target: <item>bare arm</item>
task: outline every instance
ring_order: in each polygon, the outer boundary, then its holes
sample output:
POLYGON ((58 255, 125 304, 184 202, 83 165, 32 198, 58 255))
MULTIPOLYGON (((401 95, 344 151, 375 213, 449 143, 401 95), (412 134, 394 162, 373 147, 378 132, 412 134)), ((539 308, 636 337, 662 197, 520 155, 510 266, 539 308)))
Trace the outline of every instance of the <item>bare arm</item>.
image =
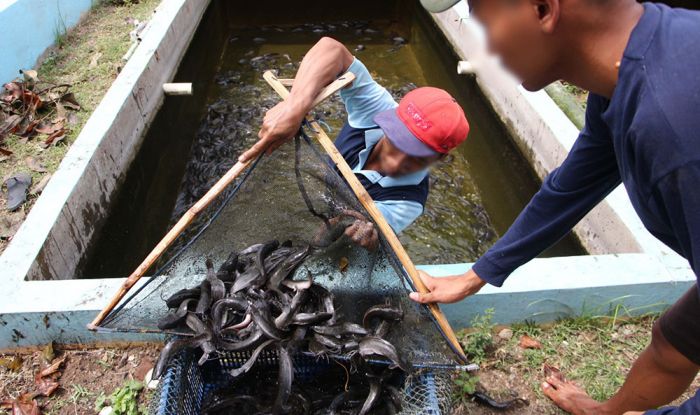
POLYGON ((256 144, 239 157, 239 161, 244 162, 254 158, 263 151, 272 152, 286 141, 292 138, 298 131, 306 113, 310 110, 314 99, 322 89, 347 70, 354 60, 353 56, 344 45, 332 38, 324 37, 317 42, 307 53, 301 63, 289 96, 266 113, 260 130, 258 134, 259 140, 256 144))

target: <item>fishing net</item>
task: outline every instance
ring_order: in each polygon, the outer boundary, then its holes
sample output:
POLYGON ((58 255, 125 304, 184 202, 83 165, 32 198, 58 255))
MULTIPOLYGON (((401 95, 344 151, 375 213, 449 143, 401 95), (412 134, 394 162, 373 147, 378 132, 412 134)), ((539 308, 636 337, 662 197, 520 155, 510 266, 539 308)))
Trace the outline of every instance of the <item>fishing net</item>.
MULTIPOLYGON (((284 146, 270 156, 263 157, 254 162, 253 167, 206 209, 164 256, 165 260, 153 277, 117 307, 101 325, 102 329, 122 331, 159 331, 157 321, 169 312, 164 300, 180 289, 198 285, 206 276, 205 259, 212 259, 216 268, 228 258, 229 254, 254 244, 271 240, 290 241, 296 246, 315 244, 320 234, 326 231, 325 220, 341 216, 344 211, 358 212, 370 221, 370 217, 328 160, 308 137, 297 137, 294 142, 284 146)), ((357 246, 342 236, 326 247, 317 248, 297 271, 304 278, 309 272, 317 283, 329 289, 334 295, 337 307, 347 321, 361 321, 366 308, 376 304, 389 303, 401 308, 406 313, 399 329, 393 330, 395 342, 411 360, 422 363, 447 363, 453 361, 453 353, 447 349, 441 334, 427 308, 409 300, 407 294, 414 287, 383 237, 378 248, 372 252, 357 246)))
MULTIPOLYGON (((371 307, 384 305, 401 310, 401 316, 382 337, 395 347, 398 354, 412 369, 398 383, 403 395, 402 413, 424 413, 426 398, 437 399, 442 412, 450 405, 449 372, 436 370, 454 369, 460 363, 428 309, 409 300, 407 293, 415 288, 384 237, 380 235, 378 248, 371 250, 356 246, 342 234, 343 228, 359 217, 372 219, 319 145, 310 138, 310 126, 306 125, 295 139, 268 156, 259 157, 250 168, 210 204, 164 254, 149 278, 133 289, 99 326, 99 330, 135 332, 165 332, 172 335, 193 336, 193 332, 183 325, 166 329, 159 328, 159 322, 174 311, 165 302, 184 289, 198 287, 207 277, 208 267, 220 271, 232 256, 258 244, 276 241, 274 248, 305 249, 308 254, 287 280, 294 281, 311 281, 331 293, 337 320, 362 325, 365 314, 371 307), (425 382, 425 373, 430 373, 429 382, 425 382)), ((192 203, 232 164, 234 157, 250 143, 236 138, 236 134, 252 134, 236 128, 237 123, 227 123, 227 117, 244 109, 225 103, 211 105, 205 124, 219 128, 217 137, 226 136, 231 141, 209 140, 215 150, 195 146, 193 159, 200 161, 189 166, 182 185, 190 192, 182 192, 178 205, 185 206, 192 203)), ((325 353, 323 358, 346 363, 350 369, 356 351, 339 349, 332 353, 325 353)), ((225 367, 227 353, 218 353, 218 364, 225 367)), ((269 92, 257 97, 267 104, 272 104, 269 92)), ((381 359, 372 362, 384 366, 392 363, 381 359)), ((249 255, 248 266, 253 268, 254 254, 249 255)), ((306 347, 299 347, 299 354, 310 354, 306 347)), ((325 108, 337 106, 337 101, 326 104, 325 108)), ((217 360, 216 352, 209 359, 217 360)), ((322 106, 317 113, 325 113, 322 106)))

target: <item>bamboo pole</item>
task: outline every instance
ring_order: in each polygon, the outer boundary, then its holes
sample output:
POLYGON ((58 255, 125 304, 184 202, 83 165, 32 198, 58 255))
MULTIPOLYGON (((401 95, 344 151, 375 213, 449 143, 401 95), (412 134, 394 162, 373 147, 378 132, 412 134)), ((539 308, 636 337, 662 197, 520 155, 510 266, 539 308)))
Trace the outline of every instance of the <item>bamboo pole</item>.
MULTIPOLYGON (((223 176, 217 181, 211 189, 188 210, 168 232, 143 261, 129 276, 111 299, 106 307, 98 313, 92 322, 87 325, 88 329, 95 330, 104 319, 118 304, 127 293, 175 240, 190 224, 197 216, 203 210, 237 177, 250 165, 250 160, 244 163, 238 162, 223 176)), ((339 90, 351 83, 355 78, 354 74, 347 72, 323 89, 321 91, 311 105, 315 106, 339 90)))
MULTIPOLYGON (((421 279, 415 266, 394 232, 364 187, 359 181, 350 167, 335 146, 333 142, 319 125, 311 116, 307 115, 307 120, 321 145, 331 158, 363 206, 373 219, 377 226, 388 242, 408 274, 417 290, 422 293, 430 292, 421 279)), ((460 344, 451 326, 437 304, 432 303, 427 305, 438 324, 461 359, 467 360, 460 344)), ((289 91, 276 77, 272 72, 266 71, 263 77, 284 100, 289 95, 289 91)))

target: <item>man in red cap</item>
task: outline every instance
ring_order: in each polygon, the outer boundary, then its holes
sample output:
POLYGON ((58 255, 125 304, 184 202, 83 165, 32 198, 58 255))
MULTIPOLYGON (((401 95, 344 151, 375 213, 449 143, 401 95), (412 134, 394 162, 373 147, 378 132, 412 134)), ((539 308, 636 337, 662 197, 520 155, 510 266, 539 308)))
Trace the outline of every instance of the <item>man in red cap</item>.
MULTIPOLYGON (((428 167, 464 141, 469 133, 469 125, 461 107, 445 90, 428 87, 418 88, 410 92, 397 104, 387 90, 373 80, 366 67, 339 42, 327 37, 317 42, 307 53, 301 63, 289 97, 266 113, 259 135, 260 141, 239 157, 239 161, 247 161, 266 149, 271 152, 296 134, 314 99, 323 88, 347 70, 353 72, 356 78, 350 86, 340 92, 348 113, 348 120, 336 139, 336 146, 396 233, 400 232, 412 223, 423 212, 429 188, 428 167)), ((377 244, 377 232, 372 223, 359 219, 344 232, 356 243, 369 249, 377 244)))

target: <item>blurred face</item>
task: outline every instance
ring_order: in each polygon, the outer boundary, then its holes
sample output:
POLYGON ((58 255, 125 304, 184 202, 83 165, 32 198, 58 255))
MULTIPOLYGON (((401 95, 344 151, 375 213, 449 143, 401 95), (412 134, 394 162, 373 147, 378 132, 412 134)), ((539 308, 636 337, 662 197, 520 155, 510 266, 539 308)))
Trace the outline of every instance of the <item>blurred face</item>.
POLYGON ((558 13, 552 13, 551 1, 543 0, 477 0, 473 5, 472 12, 485 28, 487 35, 489 50, 499 56, 503 64, 521 80, 525 88, 529 90, 538 90, 556 80, 558 76, 554 73, 556 49, 555 38, 552 34, 556 25, 558 13))
POLYGON ((376 148, 379 151, 378 158, 379 167, 378 172, 385 176, 394 177, 401 176, 416 172, 429 166, 440 159, 442 156, 422 157, 417 157, 411 156, 403 152, 393 145, 389 139, 385 136, 377 143, 376 148))

